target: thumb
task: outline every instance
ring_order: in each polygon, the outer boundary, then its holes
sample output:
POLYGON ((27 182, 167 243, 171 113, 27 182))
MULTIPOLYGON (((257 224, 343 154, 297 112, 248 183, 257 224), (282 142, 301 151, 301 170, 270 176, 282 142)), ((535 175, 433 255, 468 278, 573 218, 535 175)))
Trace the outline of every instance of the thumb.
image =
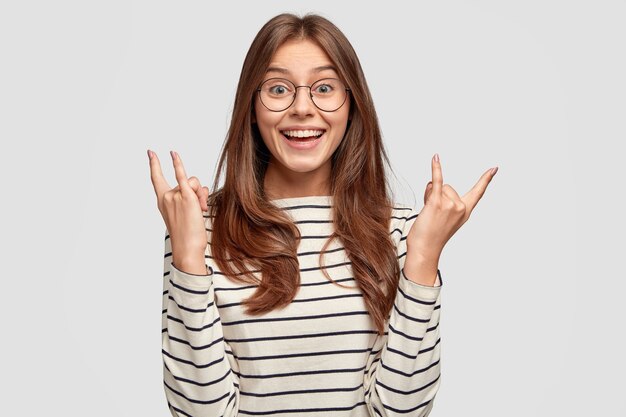
POLYGON ((193 176, 188 179, 188 182, 192 190, 196 193, 197 193, 201 185, 199 180, 197 177, 193 176))
POLYGON ((208 202, 209 190, 207 186, 203 186, 199 194, 199 197, 200 201, 203 211, 208 211, 208 202))
POLYGON ((425 205, 432 191, 433 187, 432 181, 429 181, 426 187, 424 195, 424 203, 425 205))

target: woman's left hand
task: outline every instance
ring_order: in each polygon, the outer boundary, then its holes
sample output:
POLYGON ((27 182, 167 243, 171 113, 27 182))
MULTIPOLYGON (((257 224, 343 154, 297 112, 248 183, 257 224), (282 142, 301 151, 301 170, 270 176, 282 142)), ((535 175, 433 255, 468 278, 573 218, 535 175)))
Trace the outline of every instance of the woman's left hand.
POLYGON ((461 198, 449 184, 443 184, 441 164, 437 153, 431 160, 432 172, 432 181, 428 183, 424 196, 424 207, 418 215, 409 232, 407 239, 407 246, 411 247, 411 252, 417 252, 422 259, 433 259, 438 260, 446 243, 468 219, 497 171, 497 167, 485 172, 471 190, 461 198))

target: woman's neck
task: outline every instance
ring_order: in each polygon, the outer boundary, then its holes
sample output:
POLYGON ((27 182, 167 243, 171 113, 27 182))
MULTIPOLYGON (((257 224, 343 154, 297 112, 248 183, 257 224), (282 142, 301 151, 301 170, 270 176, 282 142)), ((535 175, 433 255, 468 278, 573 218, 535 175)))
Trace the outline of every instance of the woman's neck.
POLYGON ((321 167, 316 170, 308 172, 297 172, 286 169, 281 170, 274 165, 270 164, 265 174, 264 181, 264 189, 266 196, 270 199, 275 199, 310 196, 317 195, 331 195, 330 178, 330 169, 325 167, 321 167))

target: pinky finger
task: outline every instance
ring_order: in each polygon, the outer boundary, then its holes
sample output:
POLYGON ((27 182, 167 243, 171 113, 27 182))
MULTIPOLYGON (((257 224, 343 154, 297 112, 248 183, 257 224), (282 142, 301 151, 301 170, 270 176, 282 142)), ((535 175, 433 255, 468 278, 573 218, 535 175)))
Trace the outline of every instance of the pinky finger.
POLYGON ((208 197, 210 193, 208 187, 205 186, 201 188, 203 192, 201 193, 202 195, 201 203, 202 205, 205 209, 205 211, 208 211, 208 197))

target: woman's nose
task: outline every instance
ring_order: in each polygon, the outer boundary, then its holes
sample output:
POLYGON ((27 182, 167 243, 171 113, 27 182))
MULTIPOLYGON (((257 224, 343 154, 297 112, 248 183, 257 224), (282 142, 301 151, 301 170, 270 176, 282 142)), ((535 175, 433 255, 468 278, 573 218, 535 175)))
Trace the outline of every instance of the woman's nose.
POLYGON ((310 94, 310 90, 306 87, 296 87, 296 97, 294 102, 292 106, 292 111, 296 114, 312 114, 315 110, 315 105, 312 101, 312 98, 310 94))

